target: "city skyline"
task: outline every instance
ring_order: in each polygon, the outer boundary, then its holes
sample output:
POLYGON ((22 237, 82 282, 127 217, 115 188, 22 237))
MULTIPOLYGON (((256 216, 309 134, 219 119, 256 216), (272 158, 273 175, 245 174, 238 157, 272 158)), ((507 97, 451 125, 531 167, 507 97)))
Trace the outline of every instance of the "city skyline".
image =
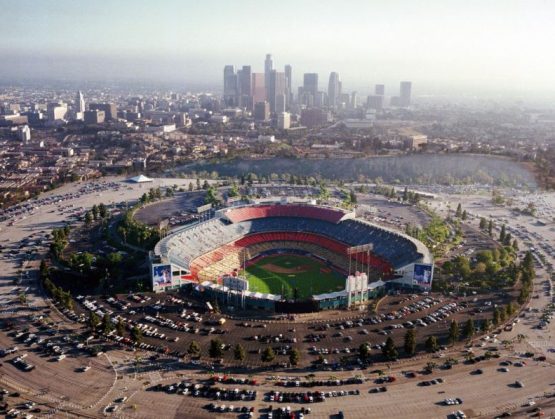
MULTIPOLYGON (((345 89, 370 94, 375 83, 395 84, 400 80, 411 80, 419 87, 418 94, 500 94, 506 96, 548 96, 555 91, 550 75, 555 71, 555 58, 546 53, 548 40, 555 38, 555 30, 548 20, 555 7, 545 1, 463 2, 427 2, 424 6, 398 1, 388 3, 352 1, 349 8, 336 8, 333 2, 281 2, 279 8, 243 0, 237 7, 221 2, 214 2, 217 14, 205 5, 167 1, 158 8, 147 2, 119 2, 106 8, 84 2, 58 2, 55 9, 46 3, 23 2, 3 4, 3 13, 10 24, 0 29, 4 44, 1 48, 0 80, 43 79, 80 81, 95 80, 103 81, 132 80, 150 82, 161 80, 185 86, 219 87, 222 64, 253 65, 253 72, 263 71, 263 54, 272 53, 274 69, 290 63, 298 74, 313 72, 324 74, 336 71, 340 74, 345 89), (309 10, 314 15, 316 24, 303 18, 309 10)), ((297 78, 293 83, 293 89, 303 83, 297 78)))

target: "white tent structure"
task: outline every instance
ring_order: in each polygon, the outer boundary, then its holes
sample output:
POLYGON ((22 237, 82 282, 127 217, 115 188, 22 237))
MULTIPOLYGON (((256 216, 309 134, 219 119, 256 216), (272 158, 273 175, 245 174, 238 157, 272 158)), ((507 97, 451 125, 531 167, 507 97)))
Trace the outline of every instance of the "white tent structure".
POLYGON ((141 174, 141 175, 136 176, 129 179, 128 180, 129 182, 136 183, 140 183, 153 182, 153 179, 147 177, 141 174))

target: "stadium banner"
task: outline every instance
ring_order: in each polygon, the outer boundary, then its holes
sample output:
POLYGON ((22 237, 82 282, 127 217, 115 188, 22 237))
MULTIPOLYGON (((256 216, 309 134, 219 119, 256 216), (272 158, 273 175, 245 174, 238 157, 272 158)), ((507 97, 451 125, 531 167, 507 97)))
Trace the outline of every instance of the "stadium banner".
POLYGON ((413 280, 413 284, 425 287, 431 287, 433 272, 433 265, 429 264, 424 264, 414 263, 413 280))
POLYGON ((212 208, 212 204, 207 204, 197 207, 196 211, 197 213, 201 213, 210 210, 212 208))
POLYGON ((152 264, 152 279, 153 289, 164 287, 172 285, 172 268, 170 264, 152 264))
POLYGON ((365 252, 369 252, 373 250, 373 245, 371 244, 365 244, 363 245, 355 246, 348 248, 347 249, 347 254, 355 254, 365 252))

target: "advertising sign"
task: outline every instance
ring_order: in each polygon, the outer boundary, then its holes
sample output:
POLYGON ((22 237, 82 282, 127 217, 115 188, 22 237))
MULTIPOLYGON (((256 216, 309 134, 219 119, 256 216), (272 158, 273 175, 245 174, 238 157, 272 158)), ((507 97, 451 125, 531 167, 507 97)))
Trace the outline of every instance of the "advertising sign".
POLYGON ((167 264, 160 264, 158 265, 153 265, 152 269, 153 287, 162 287, 166 286, 171 285, 172 281, 172 274, 171 265, 167 264))
POLYGON ((415 264, 414 267, 413 279, 413 283, 422 286, 430 287, 432 280, 432 274, 433 268, 431 264, 415 264))

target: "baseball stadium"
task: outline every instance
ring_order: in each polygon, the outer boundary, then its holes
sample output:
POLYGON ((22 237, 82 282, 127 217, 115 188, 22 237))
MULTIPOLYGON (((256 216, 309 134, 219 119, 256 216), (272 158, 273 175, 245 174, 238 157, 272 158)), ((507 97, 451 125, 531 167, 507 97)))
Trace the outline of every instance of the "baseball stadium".
POLYGON ((209 220, 174 230, 157 244, 151 259, 153 290, 159 292, 174 289, 193 283, 198 293, 209 299, 228 305, 282 312, 314 311, 349 307, 366 302, 379 289, 387 285, 421 290, 430 289, 432 277, 432 258, 428 249, 420 242, 409 236, 356 218, 355 212, 327 206, 284 202, 247 205, 221 209, 209 220))

